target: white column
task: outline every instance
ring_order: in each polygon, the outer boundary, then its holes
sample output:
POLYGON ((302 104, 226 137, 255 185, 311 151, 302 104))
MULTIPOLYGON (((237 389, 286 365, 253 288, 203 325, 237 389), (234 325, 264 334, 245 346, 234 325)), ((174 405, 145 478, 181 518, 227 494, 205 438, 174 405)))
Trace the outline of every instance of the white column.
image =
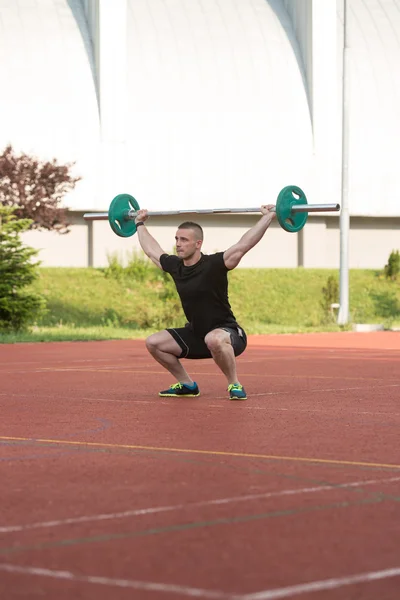
POLYGON ((348 30, 348 11, 347 0, 344 0, 343 10, 343 30, 342 79, 342 185, 341 189, 342 195, 341 204, 340 227, 340 283, 339 287, 340 291, 338 321, 338 325, 346 325, 350 319, 349 249, 350 237, 349 185, 349 141, 350 109, 350 80, 349 76, 350 60, 350 54, 348 30))
POLYGON ((310 88, 315 157, 315 191, 316 197, 312 200, 320 203, 331 203, 340 201, 340 182, 341 130, 339 104, 337 45, 337 12, 336 0, 312 0, 312 73, 309 82, 310 88))
POLYGON ((107 210, 112 199, 119 193, 128 192, 126 188, 126 135, 127 113, 127 0, 99 0, 98 37, 98 75, 102 152, 99 204, 102 208, 107 210))

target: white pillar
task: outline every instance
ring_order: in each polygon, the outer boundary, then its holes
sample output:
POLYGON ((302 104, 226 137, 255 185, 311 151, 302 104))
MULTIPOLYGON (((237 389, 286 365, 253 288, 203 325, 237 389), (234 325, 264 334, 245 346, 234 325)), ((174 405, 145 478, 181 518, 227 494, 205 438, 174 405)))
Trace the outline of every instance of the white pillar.
POLYGON ((350 119, 349 115, 350 111, 350 80, 349 76, 350 62, 350 54, 348 30, 348 13, 347 0, 344 0, 343 31, 343 56, 342 87, 342 196, 340 222, 340 280, 339 287, 340 295, 339 302, 338 325, 347 325, 350 319, 350 308, 349 255, 350 218, 349 203, 349 131, 350 119))
POLYGON ((126 183, 126 135, 127 113, 127 0, 99 0, 98 37, 98 78, 102 151, 99 204, 107 210, 112 199, 119 193, 128 192, 125 187, 126 183))
POLYGON ((338 78, 337 45, 337 9, 336 0, 312 0, 312 63, 311 78, 309 82, 312 116, 315 157, 315 191, 316 197, 312 200, 320 203, 336 203, 340 197, 340 168, 341 146, 338 78))

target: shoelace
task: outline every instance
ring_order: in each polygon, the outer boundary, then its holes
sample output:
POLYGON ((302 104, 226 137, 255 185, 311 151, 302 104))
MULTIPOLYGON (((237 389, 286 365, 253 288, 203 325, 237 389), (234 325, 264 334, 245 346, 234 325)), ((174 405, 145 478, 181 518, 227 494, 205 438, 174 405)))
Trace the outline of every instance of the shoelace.
POLYGON ((170 387, 170 389, 182 389, 183 387, 183 383, 182 385, 179 381, 178 383, 172 384, 170 387))
POLYGON ((242 385, 238 384, 230 384, 228 387, 228 391, 237 390, 242 391, 243 387, 242 385))

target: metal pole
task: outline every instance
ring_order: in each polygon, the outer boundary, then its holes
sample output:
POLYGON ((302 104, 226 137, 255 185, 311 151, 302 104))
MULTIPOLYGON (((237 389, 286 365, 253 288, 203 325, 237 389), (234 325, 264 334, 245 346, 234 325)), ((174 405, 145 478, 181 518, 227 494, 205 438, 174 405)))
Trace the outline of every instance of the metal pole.
MULTIPOLYGON (((148 212, 148 216, 160 216, 186 214, 209 214, 250 213, 260 213, 260 207, 254 208, 227 208, 205 209, 192 209, 168 211, 160 211, 148 212)), ((293 205, 291 209, 292 213, 317 212, 336 212, 340 210, 340 204, 300 204, 298 205, 293 205)), ((102 213, 88 213, 84 214, 84 219, 89 220, 108 220, 108 213, 104 212, 102 213)), ((127 210, 124 214, 124 220, 134 220, 137 215, 137 211, 131 210, 127 210)))
POLYGON ((348 200, 349 192, 349 95, 349 53, 348 34, 347 17, 348 13, 347 6, 347 0, 344 0, 343 33, 343 64, 342 87, 342 190, 340 224, 340 279, 339 286, 340 296, 339 300, 338 325, 346 325, 349 321, 349 240, 350 220, 348 200))
POLYGON ((88 252, 87 255, 87 266, 89 267, 93 267, 94 244, 93 227, 93 223, 94 222, 90 221, 88 222, 87 235, 88 252))

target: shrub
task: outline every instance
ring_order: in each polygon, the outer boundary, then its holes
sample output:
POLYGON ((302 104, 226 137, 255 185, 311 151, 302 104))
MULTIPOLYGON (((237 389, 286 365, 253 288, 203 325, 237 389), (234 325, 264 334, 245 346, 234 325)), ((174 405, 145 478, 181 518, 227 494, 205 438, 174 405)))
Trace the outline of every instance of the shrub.
POLYGON ((396 280, 400 272, 400 257, 399 250, 393 250, 390 255, 387 263, 384 268, 384 273, 387 278, 392 280, 392 281, 396 280))
POLYGON ((35 280, 38 276, 37 268, 40 263, 31 261, 38 251, 24 245, 20 239, 19 234, 29 228, 30 220, 18 220, 13 213, 13 209, 0 207, 0 330, 7 331, 22 331, 44 313, 45 303, 41 296, 27 292, 25 288, 35 280))
POLYGON ((111 253, 107 254, 108 266, 104 269, 105 277, 111 277, 119 281, 125 279, 129 279, 138 282, 143 282, 156 279, 161 280, 161 273, 157 267, 145 256, 143 252, 137 252, 133 250, 130 254, 128 251, 128 258, 127 263, 124 267, 117 253, 111 253))
POLYGON ((134 289, 139 285, 145 287, 147 291, 143 296, 147 299, 139 306, 135 306, 131 322, 123 323, 112 309, 108 309, 103 321, 108 324, 126 324, 141 328, 163 328, 175 325, 181 321, 185 322, 179 297, 173 280, 169 274, 159 269, 141 252, 132 251, 128 256, 127 265, 123 265, 117 253, 112 253, 107 256, 109 266, 104 269, 104 273, 107 278, 112 278, 126 286, 128 290, 134 289), (155 293, 157 302, 153 301, 155 293))
POLYGON ((331 305, 339 302, 339 286, 336 276, 330 275, 327 280, 326 286, 322 288, 322 295, 323 297, 320 303, 320 305, 323 311, 324 318, 324 322, 333 321, 334 319, 334 314, 331 305))
POLYGON ((69 224, 67 220, 67 209, 60 206, 64 195, 73 190, 80 178, 71 176, 70 171, 74 163, 59 165, 55 158, 51 162, 43 161, 23 153, 18 156, 9 144, 0 156, 0 205, 7 206, 15 208, 15 214, 18 219, 31 219, 29 228, 41 230, 54 230, 59 233, 69 233, 69 224))

